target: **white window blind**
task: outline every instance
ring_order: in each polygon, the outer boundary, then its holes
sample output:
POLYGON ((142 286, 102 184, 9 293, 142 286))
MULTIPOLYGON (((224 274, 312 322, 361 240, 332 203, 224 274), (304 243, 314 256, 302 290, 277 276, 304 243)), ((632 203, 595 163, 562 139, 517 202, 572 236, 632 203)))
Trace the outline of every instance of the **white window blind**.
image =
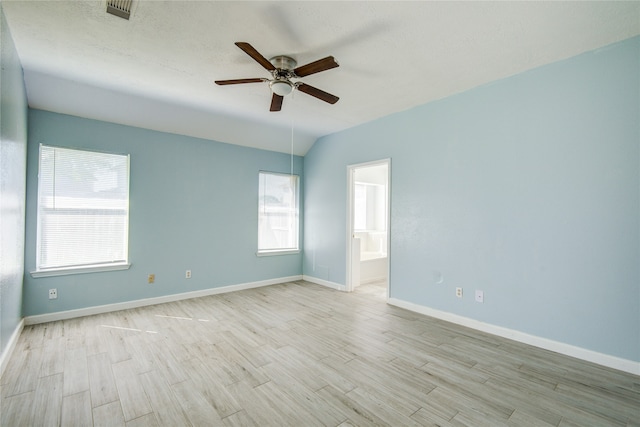
POLYGON ((40 145, 40 156, 38 192, 37 271, 82 267, 97 267, 128 263, 129 160, 129 156, 86 151, 40 145))
POLYGON ((298 176, 266 172, 259 172, 259 219, 258 242, 258 253, 264 252, 293 251, 299 249, 299 223, 298 176))

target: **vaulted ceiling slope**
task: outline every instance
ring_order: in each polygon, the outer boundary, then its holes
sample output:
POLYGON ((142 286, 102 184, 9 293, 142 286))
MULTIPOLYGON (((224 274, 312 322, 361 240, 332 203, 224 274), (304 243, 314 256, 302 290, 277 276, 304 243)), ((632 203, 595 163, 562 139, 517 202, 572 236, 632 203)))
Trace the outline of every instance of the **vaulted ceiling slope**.
POLYGON ((383 2, 334 2, 156 1, 134 0, 129 21, 106 13, 106 1, 1 1, 24 71, 29 105, 34 108, 270 150, 290 152, 292 127, 295 154, 304 155, 317 138, 397 112, 640 34, 640 2, 383 2), (221 86, 212 83, 219 79, 270 77, 266 70, 233 44, 238 41, 251 43, 263 56, 289 55, 301 65, 333 54, 341 66, 303 78, 304 82, 341 97, 334 106, 297 91, 285 99, 281 112, 269 112, 271 96, 267 83, 221 86))

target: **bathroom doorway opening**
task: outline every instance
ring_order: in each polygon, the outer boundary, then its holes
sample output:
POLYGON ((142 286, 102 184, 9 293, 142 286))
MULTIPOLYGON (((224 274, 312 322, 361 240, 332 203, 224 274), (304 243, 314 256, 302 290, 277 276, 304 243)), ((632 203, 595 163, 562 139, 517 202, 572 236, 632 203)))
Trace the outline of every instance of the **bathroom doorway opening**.
POLYGON ((378 161, 358 164, 348 166, 348 204, 347 265, 347 291, 354 291, 366 288, 367 292, 382 295, 388 300, 389 288, 390 206, 390 158, 378 161))

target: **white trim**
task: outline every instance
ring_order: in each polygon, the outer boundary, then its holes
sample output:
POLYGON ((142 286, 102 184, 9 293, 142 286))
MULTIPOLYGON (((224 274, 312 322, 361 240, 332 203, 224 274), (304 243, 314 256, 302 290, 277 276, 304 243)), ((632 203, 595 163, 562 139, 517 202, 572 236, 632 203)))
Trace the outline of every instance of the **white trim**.
POLYGON ((256 252, 256 256, 259 257, 266 257, 271 256, 286 255, 299 254, 301 250, 297 249, 277 249, 275 250, 264 250, 256 252))
POLYGON ((117 303, 58 312, 31 316, 27 316, 24 320, 26 325, 31 325, 86 316, 111 312, 140 307, 165 303, 194 298, 249 289, 267 286, 301 280, 301 275, 292 276, 226 286, 183 293, 117 303))
MULTIPOLYGON (((354 190, 355 178, 354 176, 356 169, 369 167, 387 165, 386 205, 387 237, 387 261, 386 266, 387 278, 389 281, 390 275, 390 265, 391 225, 391 202, 390 198, 391 192, 391 157, 386 158, 357 164, 347 165, 347 176, 346 229, 346 265, 345 291, 352 292, 355 288, 352 279, 352 247, 352 243, 355 231, 353 222, 354 210, 354 190)), ((388 283, 386 298, 389 299, 389 285, 388 283)))
POLYGON ((347 165, 347 177, 346 226, 346 261, 345 265, 346 269, 345 286, 345 290, 350 293, 355 287, 352 280, 353 272, 353 250, 354 228, 353 220, 355 208, 354 205, 354 195, 355 171, 356 165, 347 165))
POLYGON ((59 268, 44 270, 38 270, 30 272, 30 275, 34 278, 79 274, 124 270, 129 269, 131 265, 130 263, 122 263, 118 264, 110 264, 76 267, 59 268))
POLYGON ((300 206, 301 202, 300 195, 301 180, 299 174, 293 174, 293 166, 290 173, 274 172, 262 170, 259 171, 258 182, 258 188, 259 194, 258 207, 257 242, 258 246, 256 254, 257 257, 279 255, 296 254, 300 252, 301 223, 300 218, 300 206), (263 186, 266 182, 266 178, 262 179, 263 175, 277 175, 291 179, 294 178, 294 199, 293 213, 295 213, 295 247, 281 248, 261 248, 261 240, 262 232, 261 228, 263 211, 260 199, 264 197, 266 190, 263 186))
POLYGON ((340 291, 346 291, 346 287, 343 285, 333 282, 322 279, 316 278, 311 276, 303 275, 302 280, 306 281, 331 288, 340 291))
POLYGON ((394 298, 389 298, 388 303, 395 306, 425 315, 509 339, 583 360, 636 375, 640 375, 640 362, 629 360, 560 342, 511 329, 486 323, 473 319, 394 298))
POLYGON ((0 356, 0 378, 3 374, 9 360, 14 350, 25 324, 24 318, 20 320, 18 325, 12 334, 5 348, 0 356))
MULTIPOLYGON (((54 276, 129 269, 129 259, 129 233, 130 211, 130 154, 123 154, 57 145, 51 145, 40 143, 38 157, 38 180, 36 228, 36 270, 29 273, 34 278, 54 276), (105 260, 99 260, 92 265, 72 266, 57 265, 50 268, 41 268, 43 239, 48 240, 43 235, 43 214, 45 209, 42 205, 43 189, 47 187, 41 182, 51 173, 50 178, 56 179, 58 169, 64 170, 63 166, 53 168, 52 173, 43 169, 43 150, 52 150, 55 159, 57 153, 68 152, 75 152, 71 156, 91 154, 108 156, 112 159, 116 158, 124 158, 126 165, 126 196, 125 210, 118 206, 119 210, 124 210, 126 219, 123 229, 123 253, 117 259, 105 260)), ((53 197, 54 206, 59 207, 57 200, 62 204, 65 197, 58 198, 60 195, 54 192, 53 197)), ((66 206, 73 211, 79 208, 66 206)))

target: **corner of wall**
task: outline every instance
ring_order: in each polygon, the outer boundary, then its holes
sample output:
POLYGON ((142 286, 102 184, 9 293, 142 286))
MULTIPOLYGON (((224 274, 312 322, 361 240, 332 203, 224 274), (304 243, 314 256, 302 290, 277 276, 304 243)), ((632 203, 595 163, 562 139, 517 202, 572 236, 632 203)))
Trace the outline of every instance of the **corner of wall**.
POLYGON ((22 311, 24 259, 26 196, 26 165, 27 121, 28 107, 22 67, 0 3, 0 61, 2 65, 0 71, 0 108, 2 112, 0 116, 0 168, 1 172, 0 183, 0 215, 2 226, 2 238, 0 244, 0 291, 2 295, 0 302, 0 360, 2 371, 15 346, 23 326, 22 311))

